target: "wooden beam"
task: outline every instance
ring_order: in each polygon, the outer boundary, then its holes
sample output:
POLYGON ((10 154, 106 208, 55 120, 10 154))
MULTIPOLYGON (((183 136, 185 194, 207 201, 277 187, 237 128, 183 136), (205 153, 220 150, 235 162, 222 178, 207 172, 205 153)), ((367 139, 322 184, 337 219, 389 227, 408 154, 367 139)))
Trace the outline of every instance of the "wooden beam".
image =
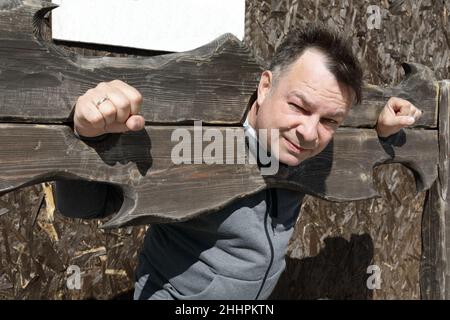
MULTIPOLYGON (((200 48, 187 52, 151 57, 100 57, 87 58, 70 53, 43 39, 41 35, 45 15, 56 5, 46 2, 27 0, 2 0, 0 14, 0 88, 0 122, 31 123, 64 123, 70 121, 69 115, 78 97, 100 82, 120 79, 137 88, 144 97, 142 112, 148 124, 183 124, 201 120, 206 124, 229 125, 242 124, 252 94, 256 88, 262 68, 256 62, 247 47, 229 33, 200 48)), ((400 96, 411 101, 425 113, 414 127, 437 128, 437 84, 432 72, 426 67, 411 63, 404 65, 406 77, 397 87, 389 88, 366 85, 363 92, 363 103, 353 108, 342 126, 371 128, 375 126, 379 112, 390 96, 400 96)))
POLYGON ((450 140, 449 136, 450 96, 450 81, 446 80, 440 83, 439 124, 439 152, 438 177, 431 187, 427 192, 423 213, 422 228, 422 256, 420 272, 420 279, 421 295, 423 299, 450 299, 450 266, 448 260, 450 256, 450 190, 448 185, 449 177, 449 146, 450 140))
POLYGON ((382 163, 400 162, 411 168, 415 174, 418 190, 428 189, 437 176, 438 149, 437 142, 437 118, 438 86, 432 72, 424 66, 413 64, 404 64, 406 77, 397 87, 387 88, 367 85, 364 90, 364 103, 355 107, 331 144, 319 155, 293 168, 282 166, 276 176, 262 176, 256 165, 173 165, 170 155, 173 146, 169 143, 172 131, 182 125, 192 132, 191 122, 202 119, 204 125, 213 125, 222 132, 242 124, 250 98, 256 87, 261 67, 256 63, 246 47, 231 35, 226 35, 201 48, 188 52, 145 58, 140 57, 114 58, 86 58, 66 52, 53 44, 45 41, 41 35, 44 17, 56 5, 35 0, 0 0, 0 131, 0 193, 31 184, 61 178, 75 178, 114 183, 121 187, 126 196, 124 205, 111 225, 132 224, 165 220, 176 221, 190 218, 207 211, 216 210, 236 199, 267 187, 276 186, 299 190, 329 200, 344 201, 368 198, 377 195, 372 182, 372 168, 382 163), (69 128, 60 124, 70 121, 70 113, 77 98, 99 82, 117 78, 128 82, 144 94, 143 114, 150 125, 140 132, 115 135, 100 143, 85 143, 77 139, 69 128), (410 100, 425 112, 415 129, 408 130, 399 145, 381 145, 374 130, 364 129, 374 127, 379 112, 390 96, 399 96, 410 100), (195 200, 181 211, 178 201, 187 197, 195 200), (211 197, 204 197, 202 192, 205 187, 218 191, 211 197))
POLYGON ((79 96, 100 82, 120 79, 137 88, 145 98, 142 112, 148 123, 178 123, 186 121, 201 120, 208 123, 239 124, 244 115, 249 98, 256 88, 258 75, 261 71, 246 47, 233 35, 227 34, 196 50, 153 57, 129 57, 125 58, 109 57, 85 58, 65 51, 43 40, 39 31, 43 26, 43 14, 56 6, 45 2, 25 1, 16 1, 17 7, 0 11, 0 89, 2 93, 0 97, 0 122, 26 122, 61 123, 67 121, 71 110, 79 96))
POLYGON ((362 103, 352 108, 349 114, 344 121, 343 126, 356 127, 374 127, 379 114, 382 109, 390 97, 400 97, 409 101, 423 111, 422 117, 415 123, 414 127, 436 128, 438 115, 438 83, 432 70, 425 66, 414 63, 403 63, 402 66, 405 72, 405 77, 397 86, 390 88, 384 88, 367 84, 363 87, 363 96, 362 103))
MULTIPOLYGON (((172 132, 180 127, 147 126, 145 131, 111 135, 101 142, 84 142, 76 138, 69 127, 57 125, 0 124, 0 194, 28 185, 58 179, 81 179, 113 183, 124 191, 125 201, 121 210, 108 226, 117 226, 166 221, 179 221, 188 219, 203 213, 217 210, 238 198, 251 194, 268 187, 280 187, 302 191, 328 200, 345 201, 369 198, 378 195, 373 186, 372 167, 385 163, 400 162, 414 170, 418 191, 428 189, 437 177, 438 147, 436 130, 405 130, 404 140, 396 145, 382 145, 373 129, 340 128, 334 139, 322 153, 305 161, 299 167, 289 167, 282 165, 276 176, 262 175, 257 165, 250 162, 247 154, 239 154, 239 159, 245 159, 245 164, 207 164, 211 158, 203 154, 200 164, 175 164, 172 160, 172 150, 180 142, 171 142, 172 132), (419 145, 422 153, 416 154, 419 145), (212 192, 205 194, 205 188, 212 192), (189 198, 188 203, 182 200, 189 198)), ((224 138, 230 128, 217 127, 224 138)), ((186 130, 194 137, 193 126, 185 126, 186 130)), ((201 147, 202 151, 210 143, 205 143, 201 147)), ((242 131, 241 127, 235 127, 236 132, 242 131)), ((203 131, 212 129, 204 126, 203 131)))

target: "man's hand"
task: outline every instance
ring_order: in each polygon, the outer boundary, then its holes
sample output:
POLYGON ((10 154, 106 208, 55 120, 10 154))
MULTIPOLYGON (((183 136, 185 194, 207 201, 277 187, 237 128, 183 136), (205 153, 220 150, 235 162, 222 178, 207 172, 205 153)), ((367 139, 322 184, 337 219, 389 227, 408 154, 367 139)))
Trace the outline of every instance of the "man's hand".
POLYGON ((145 126, 145 121, 143 117, 139 115, 142 102, 142 95, 133 87, 119 80, 114 80, 110 82, 103 82, 98 84, 96 88, 88 90, 85 94, 78 99, 75 107, 74 118, 74 129, 77 134, 86 137, 93 137, 108 133, 118 133, 125 132, 130 130, 135 131, 141 130, 145 126))
POLYGON ((379 137, 387 137, 397 132, 403 128, 409 126, 413 125, 422 115, 422 111, 418 109, 412 104, 408 101, 397 97, 390 98, 378 117, 376 128, 379 137))

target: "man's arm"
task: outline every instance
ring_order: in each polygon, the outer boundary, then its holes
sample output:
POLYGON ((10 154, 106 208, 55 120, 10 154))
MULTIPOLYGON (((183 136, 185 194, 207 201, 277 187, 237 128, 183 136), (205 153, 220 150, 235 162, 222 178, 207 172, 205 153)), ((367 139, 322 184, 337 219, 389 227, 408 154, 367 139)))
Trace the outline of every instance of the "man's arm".
MULTIPOLYGON (((88 90, 85 94, 78 99, 74 109, 74 132, 81 140, 98 140, 102 139, 112 132, 119 133, 131 130, 136 131, 143 129, 145 124, 144 118, 139 114, 142 101, 142 96, 136 89, 119 80, 97 84, 96 88, 88 90)), ((123 201, 123 195, 120 189, 110 184, 75 180, 59 180, 55 182, 56 206, 63 215, 75 218, 96 218, 103 217, 116 212, 120 209, 123 201)))

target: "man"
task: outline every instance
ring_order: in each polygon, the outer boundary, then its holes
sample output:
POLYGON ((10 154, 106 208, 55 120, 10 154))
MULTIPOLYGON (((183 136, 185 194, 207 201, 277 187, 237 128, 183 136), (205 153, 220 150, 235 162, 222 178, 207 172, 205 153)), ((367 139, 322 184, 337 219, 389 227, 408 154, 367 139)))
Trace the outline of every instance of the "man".
MULTIPOLYGON (((285 267, 284 258, 292 231, 298 216, 304 194, 282 189, 269 189, 236 201, 218 212, 178 223, 152 225, 146 235, 136 274, 135 299, 265 299, 269 297, 285 267)), ((269 69, 263 72, 257 90, 257 97, 249 110, 244 126, 249 134, 256 134, 259 129, 268 129, 268 148, 280 162, 290 166, 295 166, 323 151, 353 105, 361 100, 362 71, 357 60, 346 43, 336 31, 330 30, 320 24, 311 24, 305 27, 291 31, 276 53, 269 69), (278 138, 271 142, 270 133, 278 129, 278 138)), ((143 129, 144 119, 139 114, 142 97, 135 88, 117 80, 106 83, 102 83, 78 99, 74 114, 74 129, 81 139, 100 139, 107 133, 143 129)), ((60 212, 71 217, 99 217, 118 210, 120 206, 120 194, 111 186, 101 183, 57 181, 56 186, 57 202, 60 212)), ((421 112, 406 100, 391 98, 379 116, 376 130, 381 139, 392 139, 401 128, 412 124, 421 116, 421 112)))

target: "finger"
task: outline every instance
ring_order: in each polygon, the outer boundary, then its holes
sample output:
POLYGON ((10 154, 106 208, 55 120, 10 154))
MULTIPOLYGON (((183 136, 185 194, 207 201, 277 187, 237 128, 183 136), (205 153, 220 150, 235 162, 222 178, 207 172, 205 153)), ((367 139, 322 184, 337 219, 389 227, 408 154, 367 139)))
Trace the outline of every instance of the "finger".
POLYGON ((410 126, 414 124, 416 120, 414 117, 410 116, 400 116, 396 117, 396 126, 401 128, 403 127, 410 126))
POLYGON ((127 120, 126 125, 126 126, 129 130, 136 131, 142 130, 145 126, 145 122, 144 118, 140 115, 133 115, 127 120))
POLYGON ((76 122, 81 122, 80 125, 88 125, 93 127, 97 129, 102 129, 106 124, 104 119, 101 113, 95 106, 92 102, 91 98, 85 95, 79 98, 75 111, 74 120, 76 122))
POLYGON ((108 84, 113 87, 121 91, 127 98, 130 102, 131 111, 131 115, 136 115, 140 113, 141 111, 141 107, 143 100, 143 98, 141 94, 137 89, 126 83, 122 81, 118 80, 114 80, 108 83, 108 84))
POLYGON ((131 111, 130 107, 131 103, 125 94, 118 89, 108 84, 103 82, 97 86, 97 92, 101 92, 101 95, 108 98, 115 108, 116 112, 115 121, 122 123, 125 123, 129 116, 131 111))
POLYGON ((386 126, 393 126, 397 124, 395 113, 392 113, 387 110, 384 110, 380 115, 377 121, 379 123, 381 123, 386 126))
POLYGON ((112 123, 105 128, 105 131, 109 133, 121 133, 129 131, 128 127, 125 124, 117 122, 113 122, 115 123, 112 123))
POLYGON ((404 99, 399 98, 395 97, 393 97, 389 99, 388 104, 392 109, 395 113, 395 114, 399 116, 403 115, 406 116, 410 115, 411 110, 413 106, 410 102, 404 99))
POLYGON ((423 113, 422 111, 416 108, 414 112, 413 116, 416 120, 416 121, 420 119, 422 117, 423 113))
POLYGON ((117 109, 116 108, 112 102, 108 100, 106 100, 96 107, 98 108, 105 120, 106 125, 109 125, 115 122, 116 122, 117 109))
POLYGON ((144 128, 145 124, 144 118, 142 116, 138 115, 133 115, 127 120, 125 124, 117 122, 115 122, 107 126, 106 131, 109 133, 120 133, 130 131, 138 131, 144 128))

